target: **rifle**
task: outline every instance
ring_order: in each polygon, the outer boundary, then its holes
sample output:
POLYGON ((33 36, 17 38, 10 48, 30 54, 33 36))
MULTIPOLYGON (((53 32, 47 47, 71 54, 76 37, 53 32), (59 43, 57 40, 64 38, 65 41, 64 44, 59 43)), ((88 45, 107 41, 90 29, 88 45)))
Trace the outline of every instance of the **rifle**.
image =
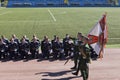
POLYGON ((63 64, 66 65, 69 61, 71 58, 72 57, 68 57, 67 61, 63 64))
POLYGON ((70 59, 69 59, 63 64, 66 65, 67 64, 70 59))

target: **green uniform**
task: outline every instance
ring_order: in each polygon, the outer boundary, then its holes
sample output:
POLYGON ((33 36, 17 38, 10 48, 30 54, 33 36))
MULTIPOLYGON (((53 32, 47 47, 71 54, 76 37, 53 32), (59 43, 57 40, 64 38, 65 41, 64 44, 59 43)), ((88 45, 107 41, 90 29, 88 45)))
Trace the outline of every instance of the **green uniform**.
POLYGON ((81 45, 82 41, 75 40, 74 53, 74 62, 75 66, 73 67, 77 68, 78 61, 79 57, 79 51, 80 53, 79 49, 79 45, 81 45))
POLYGON ((77 70, 77 73, 80 70, 81 71, 81 74, 83 78, 83 80, 87 80, 88 79, 88 75, 89 75, 89 66, 88 66, 88 63, 90 63, 90 54, 89 54, 89 48, 85 47, 85 45, 80 46, 81 50, 83 50, 83 53, 82 53, 79 55, 79 64, 78 64, 78 70, 77 70), (84 55, 83 55, 84 54, 84 55))

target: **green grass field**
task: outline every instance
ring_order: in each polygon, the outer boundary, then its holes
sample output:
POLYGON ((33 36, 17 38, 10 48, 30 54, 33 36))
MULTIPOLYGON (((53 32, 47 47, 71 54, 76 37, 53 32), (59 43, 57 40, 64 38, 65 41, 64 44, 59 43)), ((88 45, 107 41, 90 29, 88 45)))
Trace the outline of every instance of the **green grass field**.
POLYGON ((31 40, 33 34, 35 34, 41 39, 42 39, 44 35, 48 35, 51 40, 55 34, 59 36, 61 37, 59 38, 63 38, 65 35, 67 33, 74 37, 76 36, 77 32, 81 32, 85 35, 89 32, 91 28, 92 28, 105 12, 109 13, 107 19, 109 31, 109 38, 116 38, 114 39, 110 39, 108 40, 108 44, 120 44, 120 8, 0 8, 0 35, 4 35, 9 38, 11 37, 11 34, 16 34, 20 39, 23 35, 27 35, 31 40), (119 39, 116 39, 117 38, 119 39))

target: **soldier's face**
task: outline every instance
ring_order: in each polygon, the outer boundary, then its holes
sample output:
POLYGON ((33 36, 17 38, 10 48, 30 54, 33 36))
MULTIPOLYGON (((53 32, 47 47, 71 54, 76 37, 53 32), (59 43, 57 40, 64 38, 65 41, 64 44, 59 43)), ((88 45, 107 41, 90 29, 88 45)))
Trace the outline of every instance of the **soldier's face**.
POLYGON ((87 44, 88 42, 88 41, 85 37, 83 40, 83 44, 87 44))
POLYGON ((82 36, 78 34, 77 37, 79 40, 82 40, 82 36))

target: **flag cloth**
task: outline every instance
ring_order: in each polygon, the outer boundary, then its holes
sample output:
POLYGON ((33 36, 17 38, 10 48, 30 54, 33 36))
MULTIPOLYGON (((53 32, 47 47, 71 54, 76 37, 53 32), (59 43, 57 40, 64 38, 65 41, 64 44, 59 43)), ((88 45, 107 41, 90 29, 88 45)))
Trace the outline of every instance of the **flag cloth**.
POLYGON ((105 44, 107 43, 107 38, 108 36, 107 31, 106 18, 106 14, 102 16, 102 17, 91 30, 88 34, 89 42, 90 46, 94 49, 95 52, 101 59, 103 56, 105 44))

